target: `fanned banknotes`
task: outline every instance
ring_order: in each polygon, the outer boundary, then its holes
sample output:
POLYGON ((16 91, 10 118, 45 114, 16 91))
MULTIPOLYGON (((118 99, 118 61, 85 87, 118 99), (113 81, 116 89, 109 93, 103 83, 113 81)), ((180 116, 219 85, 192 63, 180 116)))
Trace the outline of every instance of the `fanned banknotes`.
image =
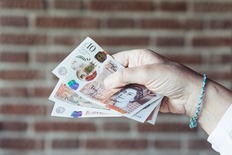
POLYGON ((49 98, 56 103, 51 116, 72 117, 76 118, 87 117, 97 117, 115 117, 124 116, 140 122, 147 122, 154 124, 156 119, 160 104, 163 97, 149 90, 144 86, 136 84, 131 84, 117 90, 113 90, 105 87, 103 82, 106 77, 120 69, 125 67, 115 60, 96 43, 91 38, 87 37, 84 41, 65 58, 53 71, 53 72, 60 80, 49 98))

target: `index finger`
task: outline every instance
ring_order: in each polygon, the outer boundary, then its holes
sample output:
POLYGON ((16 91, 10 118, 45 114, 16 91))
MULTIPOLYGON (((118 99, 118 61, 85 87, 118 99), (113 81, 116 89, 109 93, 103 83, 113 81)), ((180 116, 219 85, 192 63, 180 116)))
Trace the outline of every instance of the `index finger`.
POLYGON ((166 61, 165 58, 151 50, 147 49, 136 49, 132 50, 124 51, 112 55, 114 59, 118 61, 120 63, 125 67, 136 67, 144 65, 148 65, 156 63, 161 63, 166 61))

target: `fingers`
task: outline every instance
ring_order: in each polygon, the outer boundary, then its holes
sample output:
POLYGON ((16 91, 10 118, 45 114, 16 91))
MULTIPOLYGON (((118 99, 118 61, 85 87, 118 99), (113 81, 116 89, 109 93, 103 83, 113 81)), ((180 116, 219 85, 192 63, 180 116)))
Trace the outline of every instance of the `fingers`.
POLYGON ((120 52, 113 55, 114 59, 116 60, 124 66, 127 67, 135 67, 140 66, 147 65, 155 63, 162 63, 168 60, 155 52, 148 49, 134 49, 136 50, 132 50, 124 51, 120 52))
POLYGON ((168 107, 169 103, 168 104, 169 101, 167 97, 164 97, 161 102, 161 105, 159 111, 163 113, 167 113, 170 112, 169 105, 168 107))
POLYGON ((134 83, 140 84, 144 85, 145 80, 144 79, 146 78, 143 73, 143 68, 135 67, 131 68, 129 68, 121 69, 114 73, 108 76, 104 81, 105 86, 109 88, 114 89, 125 86, 126 85, 134 83))
POLYGON ((129 61, 130 61, 134 58, 131 58, 133 53, 137 51, 135 50, 127 50, 129 51, 124 51, 116 53, 117 54, 112 55, 115 60, 116 60, 124 66, 127 67, 129 63, 129 61))
POLYGON ((125 67, 127 67, 129 63, 130 58, 129 60, 130 54, 129 55, 130 51, 121 51, 123 52, 119 52, 111 56, 113 57, 113 58, 125 67))

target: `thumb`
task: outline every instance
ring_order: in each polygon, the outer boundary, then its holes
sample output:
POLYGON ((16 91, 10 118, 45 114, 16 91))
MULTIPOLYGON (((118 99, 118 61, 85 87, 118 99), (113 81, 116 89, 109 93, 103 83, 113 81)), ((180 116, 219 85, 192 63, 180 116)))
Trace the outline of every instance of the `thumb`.
POLYGON ((139 84, 145 85, 144 84, 144 70, 143 71, 142 67, 133 67, 131 68, 125 68, 121 69, 110 75, 104 80, 104 83, 106 87, 114 89, 125 86, 126 85, 134 83, 139 84))

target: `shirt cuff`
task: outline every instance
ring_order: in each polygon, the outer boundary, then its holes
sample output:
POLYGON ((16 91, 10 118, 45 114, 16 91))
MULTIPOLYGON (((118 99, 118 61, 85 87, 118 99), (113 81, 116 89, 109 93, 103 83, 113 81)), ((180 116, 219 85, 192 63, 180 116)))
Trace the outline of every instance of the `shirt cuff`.
POLYGON ((213 131, 209 136, 207 140, 212 144, 212 148, 216 151, 220 153, 222 144, 226 143, 229 139, 230 142, 232 139, 232 109, 232 105, 231 105, 221 119, 216 127, 213 131))

